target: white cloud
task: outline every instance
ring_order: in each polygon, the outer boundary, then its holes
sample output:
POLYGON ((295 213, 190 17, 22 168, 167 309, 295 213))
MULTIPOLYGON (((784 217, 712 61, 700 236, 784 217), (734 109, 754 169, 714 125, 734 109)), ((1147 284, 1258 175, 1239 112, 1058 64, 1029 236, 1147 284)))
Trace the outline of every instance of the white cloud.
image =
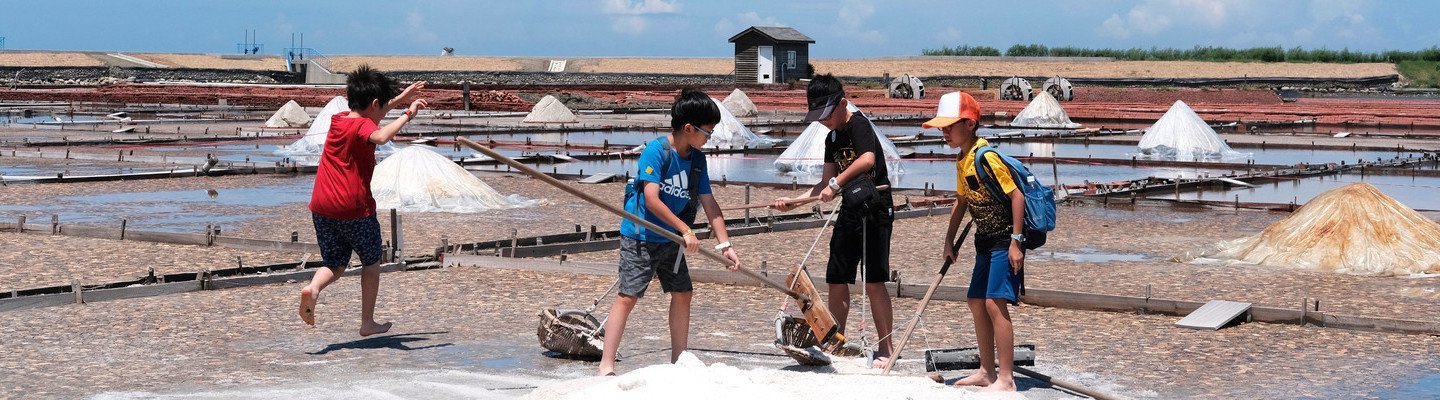
POLYGON ((945 43, 953 43, 961 41, 964 37, 962 31, 954 26, 948 26, 945 30, 937 35, 937 39, 945 43))
POLYGON ((716 23, 714 28, 717 35, 728 37, 739 32, 739 30, 753 26, 788 26, 772 16, 761 16, 758 12, 752 11, 741 13, 736 15, 734 21, 727 17, 721 19, 716 23))
POLYGON ((677 1, 653 0, 641 0, 637 2, 629 0, 602 0, 602 12, 611 16, 611 26, 615 31, 628 34, 637 34, 642 33, 649 27, 651 15, 676 14, 682 9, 677 1))
POLYGON ((1115 13, 1101 23, 1099 33, 1104 36, 1115 38, 1128 38, 1132 36, 1154 36, 1166 32, 1176 25, 1187 26, 1201 26, 1217 31, 1232 21, 1235 9, 1244 7, 1251 4, 1240 0, 1147 0, 1132 7, 1123 13, 1115 13))
POLYGON ((412 11, 405 17, 405 36, 416 43, 423 44, 432 44, 437 43, 439 38, 437 34, 429 28, 425 21, 424 15, 417 11, 412 11))
POLYGON ((838 11, 838 28, 842 37, 847 37, 861 42, 873 44, 883 43, 886 39, 885 35, 877 30, 864 28, 864 23, 875 14, 875 6, 869 2, 864 0, 845 0, 838 11))

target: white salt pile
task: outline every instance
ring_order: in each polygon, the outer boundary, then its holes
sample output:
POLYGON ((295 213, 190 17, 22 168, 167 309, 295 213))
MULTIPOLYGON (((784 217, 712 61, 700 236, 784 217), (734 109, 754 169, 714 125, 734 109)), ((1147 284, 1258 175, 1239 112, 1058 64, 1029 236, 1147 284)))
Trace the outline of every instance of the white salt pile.
POLYGON ((982 393, 948 387, 923 377, 870 374, 822 373, 756 369, 744 370, 719 363, 708 365, 686 351, 676 363, 649 366, 615 377, 593 377, 561 382, 540 387, 524 398, 529 399, 574 399, 595 400, 618 399, 734 399, 757 400, 780 399, 820 399, 833 400, 856 399, 1012 399, 1025 397, 1017 393, 982 393))
POLYGON ((432 150, 429 146, 411 145, 394 153, 376 166, 371 185, 378 209, 393 209, 405 212, 445 212, 468 213, 499 209, 530 207, 542 203, 514 194, 507 196, 501 194, 473 174, 452 161, 432 150))
POLYGON ((547 95, 538 102, 522 121, 526 123, 573 123, 578 122, 577 116, 565 105, 552 95, 547 95))
POLYGON ((274 113, 267 121, 264 126, 268 128, 295 128, 306 127, 312 122, 311 118, 301 106, 294 100, 290 100, 274 113))

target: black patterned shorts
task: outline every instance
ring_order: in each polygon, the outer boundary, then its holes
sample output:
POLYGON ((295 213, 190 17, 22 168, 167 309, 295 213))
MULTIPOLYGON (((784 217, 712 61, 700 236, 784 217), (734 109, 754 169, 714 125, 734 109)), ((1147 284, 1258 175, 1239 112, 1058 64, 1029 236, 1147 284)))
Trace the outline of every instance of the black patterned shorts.
POLYGON ((349 266, 352 252, 359 256, 362 266, 377 264, 383 255, 381 231, 377 217, 373 215, 356 219, 342 220, 325 217, 311 213, 324 265, 339 272, 349 266))

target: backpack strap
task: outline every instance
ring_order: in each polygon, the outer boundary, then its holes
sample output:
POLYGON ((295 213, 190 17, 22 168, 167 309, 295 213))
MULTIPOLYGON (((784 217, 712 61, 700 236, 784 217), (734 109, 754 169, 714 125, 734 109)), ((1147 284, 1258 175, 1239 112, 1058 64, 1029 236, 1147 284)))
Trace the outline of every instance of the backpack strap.
POLYGON ((994 173, 984 156, 988 153, 996 151, 992 146, 982 146, 975 151, 975 169, 977 178, 986 189, 997 202, 1008 205, 1005 194, 1000 186, 998 180, 994 177, 994 173))

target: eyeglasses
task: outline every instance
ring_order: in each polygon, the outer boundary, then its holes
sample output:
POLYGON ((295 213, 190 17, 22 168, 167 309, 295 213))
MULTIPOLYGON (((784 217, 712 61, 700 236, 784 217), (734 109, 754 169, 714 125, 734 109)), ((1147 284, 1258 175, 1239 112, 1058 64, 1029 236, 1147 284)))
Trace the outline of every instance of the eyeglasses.
POLYGON ((708 131, 704 129, 697 125, 690 125, 697 130, 704 134, 704 135, 707 139, 711 137, 714 133, 712 131, 708 131))

